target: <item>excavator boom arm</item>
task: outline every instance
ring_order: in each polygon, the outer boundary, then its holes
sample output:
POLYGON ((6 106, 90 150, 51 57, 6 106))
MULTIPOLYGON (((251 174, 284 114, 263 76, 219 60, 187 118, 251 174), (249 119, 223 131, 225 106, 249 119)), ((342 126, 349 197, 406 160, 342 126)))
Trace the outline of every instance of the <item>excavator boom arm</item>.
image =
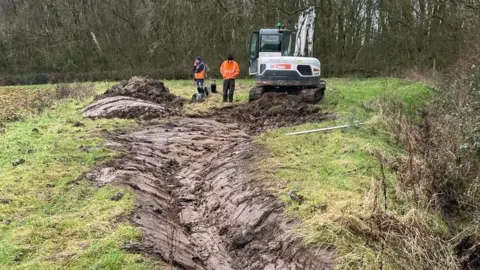
POLYGON ((295 56, 305 57, 303 56, 313 57, 313 45, 315 29, 315 23, 316 15, 314 7, 310 7, 304 11, 300 14, 298 22, 296 26, 297 31, 296 36, 296 41, 294 55, 295 56), (307 49, 307 51, 304 50, 307 49))

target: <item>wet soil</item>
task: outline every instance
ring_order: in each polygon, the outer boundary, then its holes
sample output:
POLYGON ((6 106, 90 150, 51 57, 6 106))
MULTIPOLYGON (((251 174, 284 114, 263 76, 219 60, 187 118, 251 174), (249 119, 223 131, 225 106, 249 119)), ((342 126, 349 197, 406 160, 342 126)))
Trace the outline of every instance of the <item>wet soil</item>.
MULTIPOLYGON (((174 115, 180 115, 185 100, 172 94, 163 82, 141 77, 134 77, 127 81, 124 81, 108 90, 103 94, 96 97, 94 103, 85 108, 84 116, 90 118, 137 118, 145 120, 156 118, 163 118, 174 115)), ((192 118, 211 118, 223 123, 237 122, 254 134, 261 132, 267 129, 296 125, 308 122, 316 122, 337 117, 336 116, 320 110, 320 107, 305 103, 300 96, 289 95, 285 93, 267 93, 260 99, 251 103, 224 107, 212 113, 199 115, 187 115, 192 118)))
POLYGON ((283 216, 283 206, 277 198, 264 190, 249 171, 249 166, 256 158, 257 148, 251 142, 251 138, 238 124, 226 124, 210 119, 199 119, 184 118, 174 123, 160 124, 117 137, 116 143, 127 149, 130 153, 129 157, 120 161, 113 167, 105 168, 91 176, 100 183, 115 183, 131 186, 137 194, 138 209, 132 218, 133 223, 140 227, 145 233, 145 242, 126 246, 132 251, 148 253, 170 263, 178 269, 316 269, 332 269, 335 252, 331 250, 308 248, 290 231, 296 222, 283 216))
POLYGON ((109 89, 103 94, 96 97, 95 102, 84 109, 84 117, 93 118, 135 118, 145 120, 156 118, 162 118, 173 115, 178 114, 183 106, 185 100, 170 93, 169 89, 161 81, 140 77, 134 77, 127 81, 123 81, 109 89))
POLYGON ((143 100, 132 98, 130 97, 119 96, 115 97, 108 97, 100 100, 92 104, 85 108, 83 115, 85 117, 93 119, 102 118, 136 118, 144 120, 147 120, 155 118, 161 118, 172 115, 176 112, 170 108, 170 107, 143 100))
POLYGON ((245 128, 252 134, 257 134, 268 129, 297 125, 309 122, 318 122, 335 118, 337 116, 326 111, 322 111, 320 107, 311 104, 305 103, 297 96, 289 95, 285 93, 272 93, 265 93, 260 100, 250 103, 232 106, 222 108, 209 115, 204 115, 200 117, 211 117, 220 122, 225 123, 234 121, 241 124, 245 128))
POLYGON ((138 99, 149 101, 160 104, 167 104, 172 105, 182 100, 173 94, 171 94, 169 90, 162 81, 147 78, 143 77, 132 77, 131 79, 123 81, 109 89, 103 94, 96 97, 95 100, 99 100, 108 97, 125 96, 132 97, 138 99))
MULTIPOLYGON (((266 270, 295 269, 315 270, 332 269, 336 250, 320 249, 305 246, 291 231, 297 222, 284 216, 284 206, 275 195, 265 190, 250 169, 259 158, 260 147, 252 143, 252 136, 266 129, 313 121, 320 121, 334 117, 314 106, 305 104, 290 95, 270 93, 253 103, 223 108, 209 115, 196 115, 161 123, 148 122, 143 125, 136 131, 114 136, 110 144, 128 153, 126 157, 119 160, 113 165, 91 173, 87 176, 101 185, 112 183, 129 186, 135 191, 137 199, 137 209, 132 217, 132 222, 142 229, 145 237, 142 243, 129 244, 124 247, 133 252, 147 253, 170 264, 175 269, 189 270, 194 269, 262 269, 266 270)), ((162 90, 163 83, 142 78, 133 78, 109 90, 85 110, 85 116, 92 117, 163 118, 178 112, 181 102, 167 91, 162 90)))

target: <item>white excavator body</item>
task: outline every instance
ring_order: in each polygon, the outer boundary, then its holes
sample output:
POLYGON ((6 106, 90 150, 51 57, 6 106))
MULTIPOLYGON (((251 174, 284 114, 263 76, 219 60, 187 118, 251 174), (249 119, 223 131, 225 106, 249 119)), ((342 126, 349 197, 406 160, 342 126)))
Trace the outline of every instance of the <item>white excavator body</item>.
POLYGON ((250 61, 249 74, 256 76, 256 87, 251 89, 249 100, 252 101, 258 99, 266 92, 274 91, 279 92, 286 91, 293 94, 301 94, 305 96, 305 100, 314 103, 322 99, 326 86, 325 82, 320 79, 321 73, 321 64, 319 60, 313 57, 313 47, 315 23, 315 11, 314 7, 310 7, 300 14, 298 22, 296 26, 297 31, 295 37, 295 49, 292 48, 293 33, 281 25, 277 25, 277 29, 262 29, 257 32, 253 32, 251 36, 250 51, 250 61))

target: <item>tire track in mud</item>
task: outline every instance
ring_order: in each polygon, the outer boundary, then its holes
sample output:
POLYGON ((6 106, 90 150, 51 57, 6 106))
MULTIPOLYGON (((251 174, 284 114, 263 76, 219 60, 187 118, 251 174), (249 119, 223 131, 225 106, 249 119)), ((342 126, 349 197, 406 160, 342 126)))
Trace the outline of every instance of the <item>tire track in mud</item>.
POLYGON ((210 118, 184 118, 171 123, 148 126, 141 130, 118 136, 115 143, 129 151, 128 157, 118 161, 113 167, 105 168, 93 175, 99 183, 115 183, 131 186, 137 194, 137 209, 131 221, 143 230, 145 237, 142 243, 129 245, 125 247, 136 252, 144 252, 171 264, 174 269, 188 270, 193 269, 263 269, 267 270, 294 269, 333 269, 334 251, 306 248, 290 230, 296 222, 283 217, 283 205, 275 196, 267 192, 249 176, 248 165, 255 160, 256 149, 252 144, 252 138, 237 124, 220 123, 210 118))
MULTIPOLYGON (((131 221, 142 229, 145 237, 142 243, 130 244, 124 247, 132 251, 149 254, 170 264, 171 268, 185 270, 197 269, 201 270, 260 269, 269 270, 306 269, 310 270, 332 269, 335 252, 322 249, 308 249, 290 232, 296 221, 286 219, 283 215, 283 205, 276 197, 263 190, 261 185, 252 179, 248 167, 255 159, 256 149, 249 134, 257 134, 267 128, 328 119, 334 116, 306 104, 297 98, 285 94, 269 93, 256 102, 217 110, 213 114, 173 120, 169 123, 143 125, 136 131, 116 136, 113 145, 127 151, 127 157, 117 161, 115 165, 89 175, 101 184, 113 183, 130 186, 136 191, 137 207, 131 221)), ((163 82, 140 77, 134 77, 115 86, 96 98, 96 102, 84 109, 84 116, 92 118, 105 117, 120 117, 146 119, 180 114, 184 100, 170 93, 163 82)))

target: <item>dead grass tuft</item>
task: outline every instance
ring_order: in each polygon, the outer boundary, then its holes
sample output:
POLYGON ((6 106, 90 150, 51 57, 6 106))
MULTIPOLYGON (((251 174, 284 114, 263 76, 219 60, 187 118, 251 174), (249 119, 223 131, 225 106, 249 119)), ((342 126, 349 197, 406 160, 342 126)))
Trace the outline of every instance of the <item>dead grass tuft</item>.
POLYGON ((425 224, 425 221, 410 213, 405 221, 414 225, 410 228, 394 228, 393 232, 399 236, 393 236, 393 240, 414 243, 418 248, 416 254, 430 254, 424 259, 429 269, 434 269, 433 262, 443 260, 450 269, 454 268, 473 269, 480 257, 480 245, 475 246, 474 240, 469 246, 454 252, 453 245, 458 249, 466 239, 475 239, 478 234, 478 217, 480 213, 480 169, 478 165, 480 161, 480 49, 479 42, 473 42, 463 57, 439 80, 441 90, 434 101, 423 110, 412 111, 408 114, 401 113, 405 110, 404 104, 392 102, 382 103, 383 118, 396 142, 404 148, 404 153, 388 165, 397 172, 400 190, 412 198, 419 209, 439 210, 447 225, 444 235, 437 235, 438 241, 428 241, 433 239, 426 229, 436 224, 425 224), (450 258, 461 261, 461 264, 449 266, 450 258), (442 243, 440 246, 434 243, 442 243))
POLYGON ((78 83, 74 84, 67 84, 36 86, 2 87, 0 90, 0 121, 18 121, 30 116, 39 114, 51 107, 60 100, 71 99, 83 100, 93 96, 96 94, 96 89, 94 84, 90 83, 78 83))
POLYGON ((86 98, 94 96, 96 93, 95 85, 90 83, 89 84, 81 83, 78 83, 74 84, 60 84, 55 86, 55 98, 58 100, 73 98, 74 99, 80 99, 82 100, 86 98))

